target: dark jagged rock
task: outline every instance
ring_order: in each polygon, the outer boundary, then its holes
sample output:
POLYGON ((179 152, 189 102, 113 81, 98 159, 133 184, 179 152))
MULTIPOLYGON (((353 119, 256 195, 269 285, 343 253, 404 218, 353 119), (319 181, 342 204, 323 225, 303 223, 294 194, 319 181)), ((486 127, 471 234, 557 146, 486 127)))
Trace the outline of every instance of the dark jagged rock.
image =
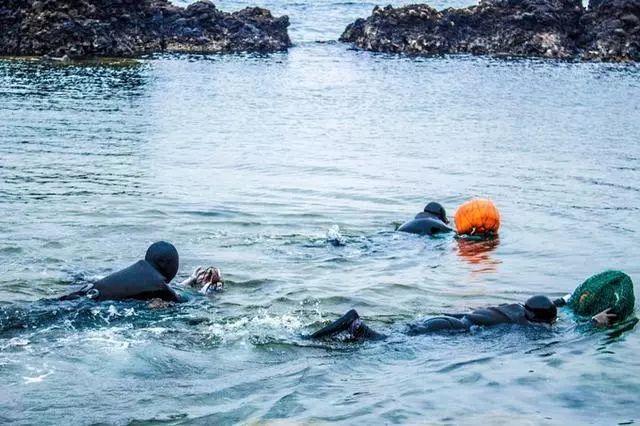
POLYGON ((580 20, 585 29, 582 41, 585 51, 584 56, 588 59, 599 59, 609 61, 640 61, 640 0, 592 0, 589 5, 589 9, 580 20))
POLYGON ((579 35, 579 21, 581 14, 580 0, 482 0, 479 5, 461 9, 450 8, 438 11, 426 5, 413 5, 400 8, 374 8, 373 14, 365 20, 361 19, 348 26, 341 39, 368 50, 398 53, 418 54, 461 53, 557 57, 569 57, 576 52, 576 40, 579 35))
POLYGON ((210 1, 200 1, 183 8, 172 5, 168 0, 1 0, 0 5, 0 55, 21 56, 35 56, 46 55, 54 57, 68 56, 72 58, 93 57, 131 57, 154 52, 272 52, 286 50, 290 44, 287 28, 289 24, 287 15, 275 19, 267 9, 249 8, 231 14, 220 11, 210 1))
POLYGON ((425 4, 395 8, 388 6, 384 8, 375 7, 371 16, 366 19, 359 19, 347 27, 339 40, 353 43, 362 49, 390 53, 423 54, 461 53, 565 58, 582 57, 586 59, 619 60, 638 60, 638 43, 640 35, 639 18, 640 0, 592 0, 592 7, 586 12, 580 0, 481 0, 479 5, 460 9, 450 8, 438 11, 425 4))

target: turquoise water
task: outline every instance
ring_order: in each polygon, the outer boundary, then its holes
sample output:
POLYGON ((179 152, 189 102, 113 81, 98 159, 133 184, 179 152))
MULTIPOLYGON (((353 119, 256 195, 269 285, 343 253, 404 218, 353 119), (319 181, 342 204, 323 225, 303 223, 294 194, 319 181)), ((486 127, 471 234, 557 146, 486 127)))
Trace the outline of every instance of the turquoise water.
MULTIPOLYGON (((553 330, 482 329, 469 335, 406 337, 398 332, 405 323, 431 315, 502 302, 519 302, 534 294, 564 295, 590 275, 608 268, 623 269, 639 282, 640 138, 640 70, 637 66, 467 57, 404 58, 355 51, 335 41, 347 23, 370 12, 370 3, 321 3, 287 4, 271 2, 265 6, 291 16, 293 47, 289 53, 266 56, 161 56, 134 64, 65 66, 18 61, 0 61, 0 322, 20 325, 0 333, 0 421, 27 424, 164 422, 170 424, 221 424, 291 419, 298 422, 499 424, 616 423, 639 422, 637 396, 640 391, 640 340, 637 329, 612 339, 579 326, 565 311, 553 330), (99 278, 142 257, 149 243, 159 239, 172 240, 181 254, 180 280, 198 265, 214 264, 226 272, 227 291, 166 310, 152 311, 137 303, 59 304, 38 301, 65 293, 76 283, 99 278), (440 200, 450 212, 471 196, 490 196, 502 211, 503 224, 499 241, 491 244, 462 244, 449 237, 423 238, 391 232, 430 200, 440 200), (393 334, 385 343, 311 342, 302 337, 354 306, 371 326, 393 334)), ((221 2, 220 9, 233 10, 245 4, 221 2)))

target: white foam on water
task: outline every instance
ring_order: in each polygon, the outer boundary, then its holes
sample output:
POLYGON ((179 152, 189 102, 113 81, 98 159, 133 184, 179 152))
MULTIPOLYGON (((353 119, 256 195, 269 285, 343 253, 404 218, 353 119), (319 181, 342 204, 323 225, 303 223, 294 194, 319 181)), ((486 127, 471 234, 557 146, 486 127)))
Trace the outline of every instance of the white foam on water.
POLYGON ((30 341, 25 338, 21 338, 16 337, 9 339, 6 343, 0 346, 0 350, 5 350, 11 348, 20 347, 24 347, 28 345, 29 345, 30 341))
POLYGON ((29 384, 38 383, 42 382, 45 378, 53 374, 53 370, 35 377, 29 377, 23 376, 24 384, 29 384))
POLYGON ((258 334, 263 335, 266 333, 280 333, 284 331, 291 333, 301 329, 304 325, 300 318, 292 314, 273 314, 265 311, 261 311, 255 317, 243 317, 232 321, 221 323, 216 323, 209 326, 207 330, 211 336, 226 341, 241 339, 258 334))
POLYGON ((99 350, 110 353, 117 352, 124 352, 133 345, 133 341, 124 334, 128 330, 132 327, 130 325, 126 327, 97 329, 71 334, 60 341, 65 347, 84 346, 89 345, 94 350, 99 350))
POLYGON ((346 238, 342 234, 338 225, 333 225, 327 230, 326 237, 327 240, 339 245, 344 245, 346 242, 346 238))
POLYGON ((120 310, 114 305, 109 305, 108 308, 96 307, 91 310, 92 315, 101 319, 106 323, 109 324, 112 319, 119 318, 125 318, 137 316, 137 313, 134 308, 123 308, 120 310))
POLYGON ((27 376, 23 376, 22 379, 24 384, 30 384, 39 383, 43 381, 47 377, 53 374, 54 370, 49 368, 49 366, 45 363, 41 366, 36 367, 29 365, 25 365, 25 369, 33 374, 27 376))
POLYGON ((164 327, 149 327, 142 330, 141 331, 143 332, 150 333, 156 336, 160 336, 172 330, 171 329, 164 327))

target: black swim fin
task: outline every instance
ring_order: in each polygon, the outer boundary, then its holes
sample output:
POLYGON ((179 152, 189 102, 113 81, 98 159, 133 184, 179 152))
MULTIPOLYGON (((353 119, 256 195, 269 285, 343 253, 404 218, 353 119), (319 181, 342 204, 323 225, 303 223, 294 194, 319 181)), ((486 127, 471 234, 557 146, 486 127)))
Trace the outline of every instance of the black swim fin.
POLYGON ((345 314, 334 322, 312 334, 311 337, 315 339, 322 338, 329 336, 332 336, 341 332, 349 330, 352 323, 360 318, 356 310, 352 309, 345 314))

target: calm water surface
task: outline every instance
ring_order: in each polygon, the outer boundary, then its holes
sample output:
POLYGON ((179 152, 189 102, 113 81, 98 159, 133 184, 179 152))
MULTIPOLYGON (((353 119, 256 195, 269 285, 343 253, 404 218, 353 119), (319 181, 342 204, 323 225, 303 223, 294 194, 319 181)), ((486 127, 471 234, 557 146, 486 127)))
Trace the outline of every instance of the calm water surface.
MULTIPOLYGON (((118 66, 58 66, 16 61, 0 61, 0 374, 0 422, 55 424, 127 423, 210 424, 273 421, 286 418, 301 422, 498 424, 615 423, 640 422, 640 335, 636 329, 612 340, 579 326, 566 311, 553 330, 480 330, 469 335, 406 337, 398 332, 404 323, 444 311, 462 310, 493 303, 522 301, 531 294, 563 295, 590 275, 608 268, 624 269, 639 283, 640 141, 640 70, 637 66, 463 57, 410 59, 355 51, 335 41, 348 21, 368 15, 374 3, 270 2, 262 5, 291 16, 294 46, 287 55, 162 57, 118 66), (226 272, 227 291, 170 309, 152 312, 139 303, 59 304, 40 302, 134 262, 158 238, 174 242, 181 254, 180 280, 198 265, 215 264, 226 272), (440 200, 450 212, 471 196, 490 196, 502 211, 503 226, 498 243, 462 244, 449 237, 423 238, 391 232, 430 200, 440 200), (359 344, 340 341, 312 343, 302 336, 355 306, 371 325, 393 334, 389 341, 359 344)), ((220 8, 233 11, 249 3, 222 2, 220 8)))

